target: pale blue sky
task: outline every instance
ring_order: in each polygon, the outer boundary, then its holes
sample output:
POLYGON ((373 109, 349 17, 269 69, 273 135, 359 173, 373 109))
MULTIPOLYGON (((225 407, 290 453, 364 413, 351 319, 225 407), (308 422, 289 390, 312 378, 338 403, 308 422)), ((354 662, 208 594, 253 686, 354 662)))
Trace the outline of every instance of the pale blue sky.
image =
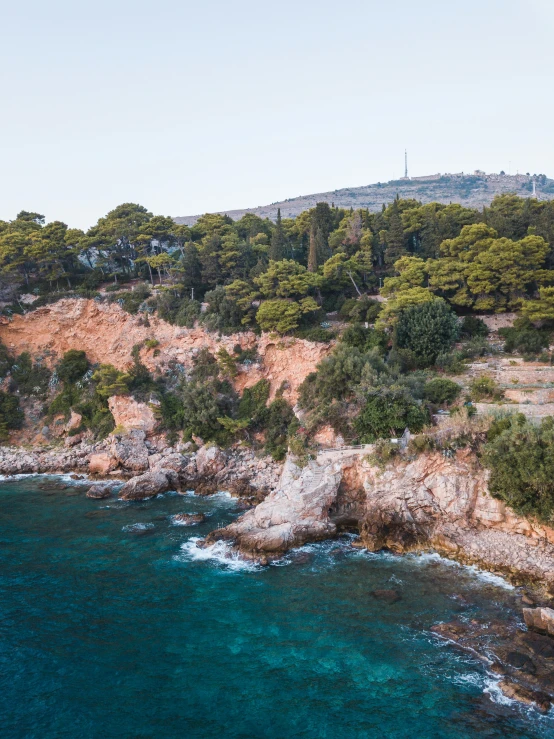
POLYGON ((2 2, 1 17, 0 75, 3 103, 0 121, 0 218, 13 218, 19 209, 35 210, 84 229, 122 201, 139 202, 155 212, 172 216, 259 205, 302 194, 392 179, 402 175, 404 146, 408 148, 411 175, 480 169, 543 172, 554 177, 554 44, 554 0, 364 0, 299 0, 274 3, 250 0, 188 2, 172 0, 29 0, 2 2))

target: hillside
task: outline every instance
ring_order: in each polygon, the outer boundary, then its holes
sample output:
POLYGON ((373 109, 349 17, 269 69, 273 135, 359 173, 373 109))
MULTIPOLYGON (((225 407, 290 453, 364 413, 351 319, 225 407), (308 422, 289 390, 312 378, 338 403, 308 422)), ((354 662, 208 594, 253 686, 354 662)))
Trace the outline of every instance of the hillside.
MULTIPOLYGON (((397 194, 402 198, 413 198, 426 203, 434 201, 444 203, 457 202, 469 207, 480 208, 488 205, 497 194, 512 192, 522 197, 531 197, 533 186, 533 176, 522 174, 515 175, 489 174, 477 171, 473 174, 440 174, 395 180, 358 187, 354 187, 296 197, 268 205, 251 208, 222 211, 235 220, 242 218, 246 213, 253 213, 263 218, 275 219, 279 207, 283 218, 295 217, 300 213, 315 206, 319 201, 346 208, 366 208, 372 211, 379 211, 383 205, 393 201, 397 194)), ((537 198, 547 200, 554 199, 554 180, 543 175, 535 176, 537 198)), ((200 215, 174 217, 174 221, 180 224, 193 225, 200 215)))

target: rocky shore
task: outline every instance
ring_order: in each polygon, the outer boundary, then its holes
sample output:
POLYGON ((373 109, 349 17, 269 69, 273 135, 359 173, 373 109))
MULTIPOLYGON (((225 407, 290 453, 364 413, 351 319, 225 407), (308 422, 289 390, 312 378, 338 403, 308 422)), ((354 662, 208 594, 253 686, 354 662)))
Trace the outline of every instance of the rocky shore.
POLYGON ((119 493, 125 499, 143 499, 171 489, 182 491, 192 489, 199 494, 210 494, 225 488, 254 505, 277 487, 282 465, 274 462, 271 458, 258 456, 249 449, 222 450, 210 445, 179 444, 168 447, 164 440, 148 440, 144 431, 135 429, 124 434, 114 435, 98 443, 81 442, 71 447, 60 446, 47 449, 26 449, 19 447, 0 447, 0 474, 7 476, 22 474, 50 474, 73 473, 85 475, 104 481, 102 486, 97 484, 98 493, 95 497, 102 497, 101 488, 106 489, 106 480, 127 480, 119 493))

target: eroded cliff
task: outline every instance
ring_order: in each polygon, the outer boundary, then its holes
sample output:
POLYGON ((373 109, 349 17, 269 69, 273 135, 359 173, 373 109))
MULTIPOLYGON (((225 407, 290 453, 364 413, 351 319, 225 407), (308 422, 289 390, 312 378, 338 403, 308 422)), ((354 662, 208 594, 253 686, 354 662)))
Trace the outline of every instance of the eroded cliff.
POLYGON ((291 338, 273 338, 267 334, 260 336, 247 332, 222 337, 198 327, 191 329, 172 325, 154 316, 149 317, 147 326, 142 316, 128 314, 116 304, 101 303, 93 300, 65 299, 23 315, 15 315, 9 322, 0 324, 0 340, 16 355, 26 350, 35 356, 41 355, 50 366, 69 349, 84 350, 91 362, 111 364, 123 371, 132 365, 131 353, 134 346, 152 338, 158 342, 155 348, 141 348, 141 359, 149 370, 166 371, 174 361, 188 368, 199 349, 206 348, 215 353, 222 347, 231 352, 238 343, 244 348, 257 347, 259 362, 243 367, 234 381, 238 391, 251 386, 261 379, 269 379, 272 399, 282 383, 286 383, 284 398, 295 403, 299 385, 329 351, 328 345, 291 338))

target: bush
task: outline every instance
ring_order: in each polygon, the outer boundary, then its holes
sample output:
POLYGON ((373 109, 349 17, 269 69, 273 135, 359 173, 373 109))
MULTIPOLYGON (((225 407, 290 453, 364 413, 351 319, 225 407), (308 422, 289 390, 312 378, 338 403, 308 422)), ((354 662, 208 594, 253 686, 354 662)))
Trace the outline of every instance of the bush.
POLYGON ((413 432, 419 432, 429 421, 429 415, 426 409, 418 404, 404 391, 384 390, 368 397, 366 402, 354 424, 362 443, 370 443, 379 438, 386 438, 395 437, 402 434, 406 427, 413 432))
POLYGON ((293 433, 298 427, 298 422, 290 405, 282 398, 277 398, 268 406, 265 426, 266 434, 266 439, 265 450, 277 461, 281 461, 286 455, 288 447, 288 436, 293 433))
POLYGON ((399 454, 399 449, 397 444, 393 444, 389 439, 380 439, 376 442, 374 452, 367 457, 370 463, 383 469, 388 464, 399 454))
POLYGON ((24 420, 24 414, 19 405, 19 399, 13 395, 0 391, 0 441, 6 441, 8 438, 8 430, 21 428, 24 420))
POLYGON ((365 328, 362 324, 357 323, 350 326, 344 331, 341 337, 341 342, 349 346, 356 347, 364 352, 374 348, 379 349, 383 354, 387 348, 388 340, 387 335, 382 331, 369 328, 365 328))
POLYGON ((5 346, 0 340, 0 379, 4 378, 10 371, 15 360, 11 355, 5 346))
POLYGON ((546 523, 552 524, 554 513, 554 418, 545 418, 539 427, 527 421, 522 414, 506 419, 501 419, 489 433, 489 440, 483 450, 483 462, 490 470, 489 488, 492 494, 506 503, 518 514, 537 518, 546 523))
POLYGON ((308 341, 324 343, 328 343, 336 337, 336 333, 328 329, 320 327, 315 327, 311 328, 307 328, 297 329, 294 333, 295 337, 308 341))
POLYGON ((515 320, 513 327, 499 329, 499 335, 505 339, 504 351, 511 353, 515 352, 525 355, 537 355, 550 345, 551 332, 547 330, 535 328, 529 319, 524 317, 515 320))
POLYGON ((42 397, 46 395, 51 375, 50 371, 44 366, 33 362, 29 352, 23 352, 16 360, 11 369, 11 376, 10 389, 17 389, 21 395, 34 396, 42 397))
POLYGON ((80 350, 68 350, 58 364, 56 368, 57 375, 60 380, 65 383, 74 383, 81 379, 88 369, 89 365, 85 352, 80 350))
POLYGON ((449 350, 458 336, 458 326, 456 317, 450 308, 443 300, 434 300, 404 310, 399 317, 395 330, 394 345, 400 349, 406 349, 412 351, 420 368, 428 367, 434 364, 439 354, 449 350))
POLYGON ((242 419, 250 419, 254 428, 260 425, 266 416, 266 405, 269 397, 270 389, 270 382, 263 378, 250 388, 245 388, 238 407, 238 416, 242 419))
POLYGON ((460 394, 461 390, 460 386, 456 383, 446 378, 437 377, 426 383, 424 390, 424 398, 435 405, 448 405, 454 402, 460 394))
POLYGON ((473 379, 470 384, 470 397, 472 401, 478 402, 484 399, 487 399, 495 401, 501 400, 504 396, 503 391, 499 388, 494 379, 488 376, 482 376, 473 379))
POLYGON ((140 283, 131 291, 128 290, 114 293, 109 296, 109 302, 118 302, 125 311, 132 314, 136 314, 139 310, 140 306, 150 297, 151 293, 149 287, 144 283, 140 283))
POLYGON ((485 337, 489 334, 489 329, 482 319, 472 315, 466 315, 461 323, 460 332, 460 337, 469 339, 477 337, 485 337))

